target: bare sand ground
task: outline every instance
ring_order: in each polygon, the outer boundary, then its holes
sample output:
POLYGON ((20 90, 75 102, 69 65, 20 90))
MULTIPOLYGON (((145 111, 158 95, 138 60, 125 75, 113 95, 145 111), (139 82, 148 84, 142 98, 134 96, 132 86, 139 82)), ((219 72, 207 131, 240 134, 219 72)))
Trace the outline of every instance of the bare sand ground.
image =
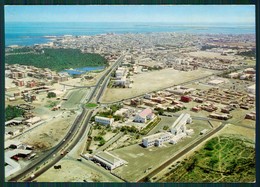
POLYGON ((62 166, 62 168, 58 170, 54 169, 53 167, 51 168, 46 172, 42 175, 35 179, 39 182, 83 182, 83 180, 85 180, 89 182, 120 182, 120 180, 113 176, 106 170, 96 165, 90 161, 84 161, 80 162, 76 160, 69 158, 64 158, 57 164, 62 166), (95 172, 95 168, 102 170, 100 173, 96 171, 95 172))
POLYGON ((67 114, 65 115, 64 113, 63 117, 61 116, 58 117, 37 127, 31 131, 28 132, 23 135, 18 137, 18 139, 22 142, 30 144, 28 145, 33 145, 40 150, 45 150, 50 148, 56 145, 65 135, 69 129, 69 128, 72 124, 76 116, 71 114, 69 118, 67 114))
POLYGON ((229 55, 225 56, 221 55, 221 53, 212 52, 202 51, 196 51, 198 52, 194 52, 186 53, 189 55, 193 57, 199 57, 210 58, 215 59, 213 58, 222 59, 227 59, 231 60, 236 59, 242 59, 242 57, 240 56, 229 55))
POLYGON ((102 98, 102 102, 109 102, 120 101, 120 100, 128 98, 133 97, 150 92, 168 87, 188 81, 210 75, 217 71, 201 69, 196 70, 187 72, 180 71, 172 69, 165 69, 163 70, 150 72, 132 75, 134 76, 132 77, 134 81, 133 86, 132 88, 110 88, 106 89, 106 90, 102 98))

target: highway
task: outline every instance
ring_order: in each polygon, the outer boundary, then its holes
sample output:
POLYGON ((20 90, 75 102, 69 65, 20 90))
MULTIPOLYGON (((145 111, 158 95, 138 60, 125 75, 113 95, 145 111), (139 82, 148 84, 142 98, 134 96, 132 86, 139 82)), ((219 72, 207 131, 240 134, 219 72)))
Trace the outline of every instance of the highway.
MULTIPOLYGON (((83 109, 82 112, 76 119, 71 127, 70 131, 66 135, 62 141, 53 149, 42 157, 38 159, 34 162, 23 169, 17 174, 13 177, 12 177, 7 181, 31 181, 35 178, 39 176, 50 168, 63 158, 66 154, 68 152, 76 145, 83 135, 88 128, 89 131, 90 126, 89 122, 94 111, 92 110, 87 110, 84 108, 84 104, 80 104, 83 109), (34 178, 28 177, 28 174, 34 174, 34 178), (35 168, 40 168, 35 172, 33 172, 37 169, 35 168), (62 151, 64 154, 60 155, 62 151)), ((87 103, 93 100, 98 101, 102 95, 107 85, 108 81, 110 75, 117 66, 123 61, 124 55, 121 55, 117 61, 109 68, 99 80, 89 98, 88 97, 87 103)))
POLYGON ((35 168, 40 166, 49 159, 53 157, 53 155, 60 151, 62 147, 64 147, 73 136, 78 127, 80 123, 79 122, 83 119, 87 112, 86 109, 83 109, 83 111, 76 119, 70 129, 69 133, 64 137, 65 141, 61 141, 56 147, 49 152, 43 157, 38 160, 36 160, 33 164, 28 167, 26 167, 24 171, 21 173, 10 179, 9 181, 17 181, 21 178, 29 173, 35 169, 35 168))

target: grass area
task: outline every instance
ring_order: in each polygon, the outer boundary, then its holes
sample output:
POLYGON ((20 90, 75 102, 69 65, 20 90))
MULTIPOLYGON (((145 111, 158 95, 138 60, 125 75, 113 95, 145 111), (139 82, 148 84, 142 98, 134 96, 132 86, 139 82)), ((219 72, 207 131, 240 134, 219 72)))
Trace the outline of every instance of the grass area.
POLYGON ((94 108, 98 106, 97 104, 93 103, 87 103, 86 106, 88 108, 94 108))
POLYGON ((245 138, 242 139, 241 136, 235 136, 229 135, 223 136, 215 137, 208 141, 203 148, 196 152, 193 156, 188 159, 186 159, 182 162, 175 168, 166 173, 164 177, 158 180, 158 182, 251 182, 255 181, 255 150, 253 147, 253 142, 245 138))
POLYGON ((140 134, 145 135, 155 127, 161 120, 162 119, 158 117, 157 116, 155 120, 150 122, 147 126, 140 131, 140 134))
POLYGON ((51 108, 55 106, 60 102, 58 101, 49 101, 51 100, 47 101, 47 105, 46 106, 47 108, 51 108))
MULTIPOLYGON (((83 53, 78 49, 57 49, 45 48, 40 51, 35 53, 21 54, 7 55, 5 59, 6 63, 8 64, 12 64, 31 65, 40 68, 49 68, 56 71, 60 71, 65 69, 74 68, 78 68, 90 66, 90 67, 99 66, 106 66, 107 64, 107 60, 103 57, 98 54, 83 53)), ((18 50, 23 51, 23 48, 18 50)))

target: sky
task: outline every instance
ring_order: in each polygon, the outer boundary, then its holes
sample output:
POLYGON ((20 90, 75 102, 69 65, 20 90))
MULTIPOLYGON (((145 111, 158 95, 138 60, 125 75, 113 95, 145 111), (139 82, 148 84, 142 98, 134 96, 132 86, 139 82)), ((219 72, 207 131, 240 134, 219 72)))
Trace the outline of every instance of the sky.
POLYGON ((163 5, 126 5, 122 6, 100 5, 83 6, 75 5, 71 6, 57 5, 33 6, 25 6, 9 5, 5 7, 5 21, 8 22, 155 22, 178 23, 225 23, 248 24, 255 24, 255 5, 180 5, 171 5, 167 6, 163 5))

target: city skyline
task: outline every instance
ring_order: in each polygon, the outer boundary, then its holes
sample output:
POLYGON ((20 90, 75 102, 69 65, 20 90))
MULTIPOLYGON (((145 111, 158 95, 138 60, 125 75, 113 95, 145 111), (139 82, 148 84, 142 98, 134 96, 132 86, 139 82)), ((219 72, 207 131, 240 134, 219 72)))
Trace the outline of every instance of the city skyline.
POLYGON ((94 5, 88 6, 77 5, 69 6, 52 5, 50 6, 5 6, 5 19, 6 23, 11 22, 149 22, 154 23, 158 22, 163 23, 191 23, 195 24, 197 23, 214 24, 223 23, 246 24, 255 24, 255 7, 251 5, 236 5, 187 5, 169 5, 165 6, 161 5, 145 5, 113 6, 109 5, 98 6, 94 5))

